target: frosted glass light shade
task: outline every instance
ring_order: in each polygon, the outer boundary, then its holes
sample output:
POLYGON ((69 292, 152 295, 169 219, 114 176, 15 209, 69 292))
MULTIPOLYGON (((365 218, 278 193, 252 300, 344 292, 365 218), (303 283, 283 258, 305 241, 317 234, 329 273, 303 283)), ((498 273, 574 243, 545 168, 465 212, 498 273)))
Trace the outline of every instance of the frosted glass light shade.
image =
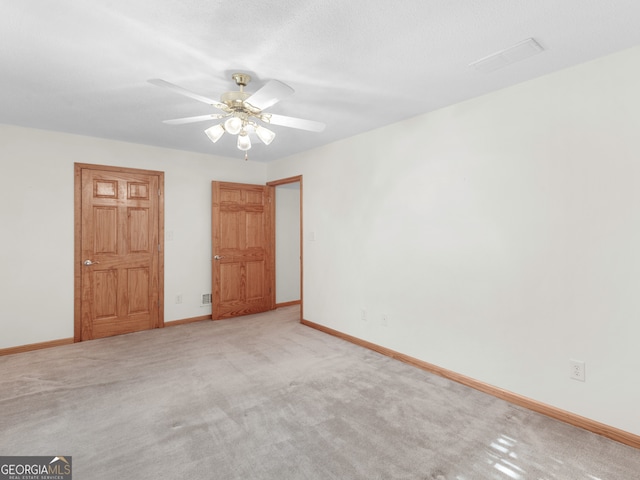
POLYGON ((242 131, 238 137, 237 144, 237 148, 244 151, 249 150, 251 147, 251 142, 249 137, 245 131, 242 131))
POLYGON ((221 124, 218 124, 205 130, 205 133, 208 137, 213 143, 217 142, 223 135, 225 131, 221 124))
POLYGON ((233 134, 237 134, 241 132, 242 126, 242 120, 237 117, 233 116, 229 118, 224 122, 224 128, 228 133, 233 134))
POLYGON ((276 135, 273 131, 261 126, 257 126, 255 130, 256 134, 265 145, 268 145, 272 142, 276 135))

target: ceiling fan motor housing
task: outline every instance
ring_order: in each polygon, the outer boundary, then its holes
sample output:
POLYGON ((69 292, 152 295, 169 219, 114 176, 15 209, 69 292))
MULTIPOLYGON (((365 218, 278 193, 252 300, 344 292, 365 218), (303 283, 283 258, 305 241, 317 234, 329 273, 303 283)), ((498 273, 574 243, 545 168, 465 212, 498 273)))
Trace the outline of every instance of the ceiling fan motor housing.
POLYGON ((234 110, 240 110, 244 109, 244 102, 251 94, 239 91, 233 91, 231 92, 227 92, 221 95, 221 102, 225 104, 234 110))

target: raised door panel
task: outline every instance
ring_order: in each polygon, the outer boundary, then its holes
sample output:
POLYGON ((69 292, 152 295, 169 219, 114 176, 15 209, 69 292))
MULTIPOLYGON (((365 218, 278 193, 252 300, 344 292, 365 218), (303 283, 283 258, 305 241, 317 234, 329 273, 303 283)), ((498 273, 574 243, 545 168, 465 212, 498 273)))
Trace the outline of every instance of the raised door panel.
POLYGON ((262 249, 265 243, 264 233, 264 216, 262 211, 258 212, 246 212, 246 223, 245 227, 246 235, 246 248, 257 248, 262 249))
POLYGON ((131 200, 149 200, 150 190, 150 186, 148 182, 127 182, 127 198, 131 200))
POLYGON ((118 194, 119 190, 117 180, 111 180, 99 178, 100 179, 94 179, 93 184, 93 198, 107 198, 114 199, 118 198, 118 194))
POLYGON ((149 209, 147 208, 133 207, 135 208, 129 208, 127 216, 128 222, 127 228, 128 236, 127 246, 130 253, 150 253, 151 243, 150 237, 152 225, 149 209))
POLYGON ((100 320, 116 318, 118 315, 117 294, 118 286, 118 280, 117 271, 112 269, 101 270, 90 272, 93 296, 93 300, 95 312, 95 319, 100 320))
POLYGON ((244 191, 245 195, 245 205, 250 206, 258 206, 262 207, 265 202, 265 196, 263 190, 254 190, 248 189, 244 191))
POLYGON ((150 281, 149 268, 145 267, 140 267, 136 268, 131 268, 127 269, 127 295, 126 297, 128 308, 127 314, 148 314, 150 311, 150 281))
POLYGON ((241 228, 243 221, 244 212, 236 211, 223 211, 220 212, 220 249, 242 249, 243 245, 241 232, 241 228))
POLYGON ((226 187, 222 186, 219 191, 220 192, 219 197, 221 205, 230 204, 242 204, 242 196, 243 192, 242 191, 232 187, 226 187))
POLYGON ((99 254, 116 254, 118 250, 117 248, 118 238, 118 208, 109 206, 95 206, 93 209, 93 227, 94 231, 93 240, 94 241, 93 248, 94 253, 99 254))
POLYGON ((266 291, 265 286, 265 276, 263 273, 265 269, 265 261, 254 261, 252 262, 246 262, 246 297, 247 301, 252 302, 258 301, 265 297, 266 291))
POLYGON ((235 304, 241 302, 244 296, 244 282, 243 267, 241 262, 226 262, 220 265, 220 283, 221 285, 219 301, 224 304, 235 304))

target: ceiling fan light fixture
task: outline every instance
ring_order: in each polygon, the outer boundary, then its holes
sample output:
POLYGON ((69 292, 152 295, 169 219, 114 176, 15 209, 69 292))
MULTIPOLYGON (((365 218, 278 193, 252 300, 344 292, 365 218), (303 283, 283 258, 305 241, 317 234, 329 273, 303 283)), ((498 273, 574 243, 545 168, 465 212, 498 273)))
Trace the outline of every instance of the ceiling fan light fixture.
POLYGON ((238 136, 237 144, 237 148, 243 151, 248 151, 251 147, 251 142, 249 137, 246 131, 242 130, 238 136))
POLYGON ((247 159, 247 151, 253 147, 248 130, 255 134, 265 145, 269 145, 276 138, 276 133, 256 123, 256 121, 314 132, 322 132, 326 126, 322 123, 283 115, 272 114, 263 111, 295 92, 293 88, 277 80, 270 80, 254 93, 245 92, 244 88, 251 79, 250 75, 242 73, 234 73, 232 77, 240 91, 230 91, 222 94, 219 102, 160 79, 152 79, 148 81, 152 84, 169 89, 179 94, 201 102, 218 109, 222 113, 215 113, 167 120, 163 123, 174 125, 179 125, 215 119, 224 119, 218 124, 207 128, 204 132, 213 143, 218 142, 225 132, 237 136, 237 148, 245 153, 245 159, 247 159))
POLYGON ((227 119, 224 123, 224 128, 228 133, 233 134, 239 134, 241 130, 243 125, 243 121, 239 118, 235 116, 231 116, 231 117, 227 119))
POLYGON ((272 142, 276 135, 275 132, 272 131, 262 126, 256 126, 255 131, 260 140, 266 145, 268 145, 272 142))
POLYGON ((224 135, 225 131, 225 130, 221 124, 218 124, 205 130, 205 133, 212 142, 215 143, 224 135))

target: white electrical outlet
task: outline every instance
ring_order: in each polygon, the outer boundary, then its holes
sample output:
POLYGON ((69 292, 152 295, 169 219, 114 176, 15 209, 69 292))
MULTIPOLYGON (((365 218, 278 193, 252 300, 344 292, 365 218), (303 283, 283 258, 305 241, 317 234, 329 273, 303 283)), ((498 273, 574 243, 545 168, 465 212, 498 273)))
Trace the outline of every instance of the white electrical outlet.
POLYGON ((175 298, 175 303, 178 304, 182 304, 183 302, 183 296, 180 292, 180 294, 177 294, 175 298))
POLYGON ((361 312, 361 320, 364 322, 368 321, 367 320, 367 313, 365 309, 362 309, 361 312))
POLYGON ((575 380, 585 382, 585 362, 577 360, 570 359, 569 364, 570 362, 570 378, 575 380))

